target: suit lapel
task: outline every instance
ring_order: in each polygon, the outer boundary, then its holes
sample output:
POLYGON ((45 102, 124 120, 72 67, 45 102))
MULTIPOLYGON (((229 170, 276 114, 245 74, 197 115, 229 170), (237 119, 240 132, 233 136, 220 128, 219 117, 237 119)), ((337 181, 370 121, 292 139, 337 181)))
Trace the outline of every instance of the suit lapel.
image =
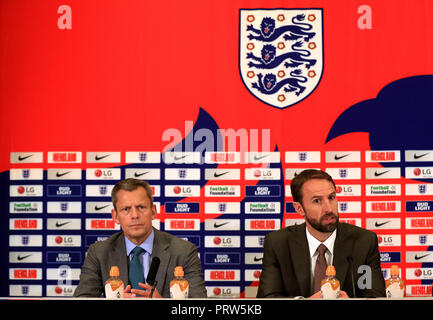
POLYGON ((119 267, 120 274, 120 278, 124 283, 126 288, 129 282, 129 273, 127 260, 125 239, 123 233, 120 233, 118 238, 113 244, 112 250, 108 262, 113 266, 115 265, 119 267))
POLYGON ((311 275, 310 256, 308 244, 306 236, 306 227, 305 223, 300 225, 295 229, 290 232, 288 238, 288 243, 290 251, 291 259, 293 266, 295 275, 297 279, 301 292, 301 296, 307 297, 311 295, 311 286, 310 281, 311 275))
POLYGON ((167 270, 170 260, 170 255, 167 250, 169 243, 166 237, 158 230, 154 228, 155 235, 153 249, 152 254, 152 258, 157 257, 160 259, 160 263, 158 271, 156 277, 157 284, 157 288, 161 295, 163 294, 163 290, 165 283, 166 275, 174 272, 174 270, 167 270))
POLYGON ((348 257, 352 255, 353 240, 345 230, 340 223, 338 225, 336 238, 334 246, 334 256, 333 263, 335 267, 336 271, 336 276, 340 283, 341 288, 343 288, 346 275, 348 271, 348 257))

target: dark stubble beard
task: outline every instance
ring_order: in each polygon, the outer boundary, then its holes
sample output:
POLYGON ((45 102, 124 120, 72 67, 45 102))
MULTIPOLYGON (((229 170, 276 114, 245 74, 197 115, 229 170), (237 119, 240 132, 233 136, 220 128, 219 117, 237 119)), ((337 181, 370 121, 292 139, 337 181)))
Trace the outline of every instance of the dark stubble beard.
POLYGON ((320 221, 313 219, 308 218, 307 213, 305 216, 306 221, 316 230, 323 233, 329 233, 333 232, 336 228, 339 222, 339 216, 332 212, 326 214, 320 218, 320 221), (329 217, 333 217, 335 218, 335 222, 324 225, 322 223, 324 219, 329 217))

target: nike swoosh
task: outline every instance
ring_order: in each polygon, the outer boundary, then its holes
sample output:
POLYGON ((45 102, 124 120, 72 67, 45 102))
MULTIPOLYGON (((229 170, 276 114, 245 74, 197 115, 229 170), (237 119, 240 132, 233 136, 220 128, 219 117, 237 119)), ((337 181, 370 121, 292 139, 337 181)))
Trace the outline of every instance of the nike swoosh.
POLYGON ((17 259, 19 261, 21 261, 33 255, 31 254, 24 256, 18 256, 17 259))
POLYGON ((265 154, 267 155, 258 156, 254 155, 254 161, 258 161, 266 157, 270 156, 270 154, 265 154))
POLYGON ((103 209, 109 206, 109 205, 102 206, 100 207, 96 205, 94 208, 96 212, 97 211, 98 211, 103 209))
POLYGON ((174 160, 176 160, 177 161, 185 158, 189 155, 181 155, 183 156, 178 157, 180 156, 174 156, 174 160))
POLYGON ((145 171, 147 172, 139 173, 135 172, 134 175, 134 177, 140 177, 150 172, 151 171, 145 171))
POLYGON ((214 177, 216 177, 216 178, 224 175, 230 172, 228 171, 221 173, 214 172, 214 177))
POLYGON ((379 227, 384 225, 392 221, 387 221, 382 223, 375 222, 375 227, 379 227))
POLYGON ((387 170, 387 171, 377 173, 379 172, 375 171, 374 176, 377 177, 382 175, 385 174, 391 170, 387 170))
POLYGON ((421 155, 417 155, 415 152, 414 156, 414 159, 418 159, 425 156, 429 154, 429 152, 425 153, 421 155))
POLYGON ((225 222, 223 223, 219 223, 221 224, 214 223, 214 228, 218 228, 227 224, 231 222, 225 222))
POLYGON ((66 222, 61 223, 57 222, 56 223, 56 227, 61 227, 71 222, 72 221, 68 221, 66 222))
POLYGON ((340 160, 350 155, 350 154, 351 153, 340 156, 336 155, 334 157, 335 160, 340 160))
POLYGON ((421 256, 415 255, 415 260, 419 260, 430 255, 432 253, 429 253, 421 256))
POLYGON ((254 262, 258 262, 263 260, 263 257, 260 258, 254 257, 254 262))
POLYGON ((98 161, 110 156, 110 154, 102 156, 100 156, 96 155, 95 157, 95 161, 98 161))
POLYGON ((56 177, 61 177, 70 173, 72 171, 68 171, 68 172, 61 173, 57 172, 56 175, 56 177))
POLYGON ((19 156, 18 159, 20 161, 22 161, 29 158, 33 156, 33 154, 31 155, 26 156, 22 157, 24 156, 19 156))

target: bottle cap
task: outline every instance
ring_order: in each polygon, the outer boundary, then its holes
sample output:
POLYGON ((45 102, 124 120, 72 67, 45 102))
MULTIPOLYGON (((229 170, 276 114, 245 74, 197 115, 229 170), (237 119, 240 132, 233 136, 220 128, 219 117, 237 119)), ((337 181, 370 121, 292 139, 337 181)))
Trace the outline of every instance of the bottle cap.
POLYGON ((399 276, 399 267, 396 265, 392 265, 391 268, 390 272, 391 276, 399 276))
POLYGON ((326 270, 326 276, 334 276, 336 275, 336 271, 334 266, 333 265, 329 265, 326 270))
POLYGON ((119 268, 116 266, 112 266, 110 270, 110 277, 118 277, 120 275, 119 268))
POLYGON ((184 271, 182 266, 177 266, 176 268, 175 266, 174 275, 176 277, 183 277, 184 275, 184 271))

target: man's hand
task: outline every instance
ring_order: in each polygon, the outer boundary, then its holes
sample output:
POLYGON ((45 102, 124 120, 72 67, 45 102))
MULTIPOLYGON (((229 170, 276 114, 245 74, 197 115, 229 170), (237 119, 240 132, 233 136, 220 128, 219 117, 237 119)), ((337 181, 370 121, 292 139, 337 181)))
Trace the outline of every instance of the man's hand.
MULTIPOLYGON (((142 283, 138 283, 141 288, 143 288, 143 290, 137 289, 132 289, 131 291, 131 286, 129 285, 125 288, 124 293, 124 298, 137 298, 135 297, 142 298, 150 298, 150 294, 152 289, 152 286, 142 283)), ((156 288, 155 289, 152 298, 162 298, 162 297, 156 288)))

